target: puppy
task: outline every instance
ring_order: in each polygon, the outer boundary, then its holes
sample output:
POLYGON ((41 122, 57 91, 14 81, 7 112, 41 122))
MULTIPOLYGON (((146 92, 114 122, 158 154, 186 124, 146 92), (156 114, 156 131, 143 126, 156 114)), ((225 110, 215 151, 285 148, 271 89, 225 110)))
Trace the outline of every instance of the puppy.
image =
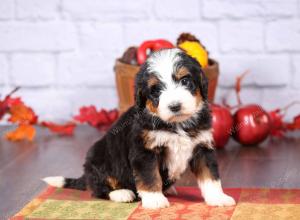
POLYGON ((116 124, 108 131, 104 137, 93 145, 88 152, 84 166, 84 174, 78 179, 59 177, 48 177, 43 180, 52 186, 84 190, 89 189, 94 197, 105 198, 118 202, 131 202, 140 197, 144 208, 156 209, 170 206, 168 200, 163 193, 172 186, 185 170, 189 167, 197 179, 203 198, 208 205, 217 206, 230 206, 235 204, 234 199, 227 195, 222 190, 214 148, 214 144, 211 131, 211 115, 207 100, 208 82, 198 62, 179 49, 166 49, 151 54, 137 75, 135 85, 135 105, 122 115, 116 124))

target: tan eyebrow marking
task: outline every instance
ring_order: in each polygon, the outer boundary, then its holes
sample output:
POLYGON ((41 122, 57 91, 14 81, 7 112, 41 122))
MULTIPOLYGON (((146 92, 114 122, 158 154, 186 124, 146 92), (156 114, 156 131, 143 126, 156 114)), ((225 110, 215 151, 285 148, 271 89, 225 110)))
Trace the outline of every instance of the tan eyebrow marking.
POLYGON ((158 84, 159 82, 158 78, 155 76, 150 76, 150 77, 147 82, 147 84, 149 88, 153 86, 154 85, 158 84))
POLYGON ((185 76, 189 75, 189 71, 186 67, 183 67, 179 68, 175 74, 175 79, 178 80, 179 80, 185 76))

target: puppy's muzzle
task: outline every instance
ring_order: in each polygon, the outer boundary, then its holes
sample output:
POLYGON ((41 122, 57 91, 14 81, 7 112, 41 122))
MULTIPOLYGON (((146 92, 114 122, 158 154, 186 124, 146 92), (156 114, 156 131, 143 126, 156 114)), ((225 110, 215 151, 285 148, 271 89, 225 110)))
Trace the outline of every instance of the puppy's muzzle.
POLYGON ((171 112, 176 113, 178 113, 181 109, 182 108, 181 103, 178 102, 174 103, 173 103, 167 107, 169 108, 171 112))

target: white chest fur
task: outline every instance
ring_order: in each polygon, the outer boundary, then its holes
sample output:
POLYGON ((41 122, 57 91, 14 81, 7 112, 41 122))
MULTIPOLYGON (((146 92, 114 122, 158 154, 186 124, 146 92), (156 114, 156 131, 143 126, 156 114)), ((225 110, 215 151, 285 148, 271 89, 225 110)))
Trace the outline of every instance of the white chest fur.
POLYGON ((178 179, 182 173, 186 170, 189 161, 192 156, 195 146, 200 143, 205 143, 208 147, 212 148, 211 144, 212 142, 212 135, 210 130, 201 131, 196 137, 192 138, 187 135, 183 130, 180 130, 176 133, 172 133, 165 131, 148 131, 148 138, 152 140, 149 148, 154 148, 158 146, 163 146, 167 147, 166 164, 168 168, 169 172, 169 177, 172 179, 178 179))

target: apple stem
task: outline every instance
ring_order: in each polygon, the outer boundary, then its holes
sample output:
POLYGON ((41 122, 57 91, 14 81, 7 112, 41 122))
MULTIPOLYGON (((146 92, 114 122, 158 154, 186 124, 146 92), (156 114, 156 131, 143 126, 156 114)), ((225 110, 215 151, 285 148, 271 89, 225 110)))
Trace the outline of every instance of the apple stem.
POLYGON ((10 92, 10 93, 6 95, 5 99, 9 97, 20 89, 20 86, 17 87, 10 92))
POLYGON ((243 79, 248 73, 249 75, 250 70, 247 70, 239 76, 238 77, 237 76, 236 83, 235 87, 237 100, 238 106, 242 105, 241 96, 240 98, 241 84, 243 79))
POLYGON ((294 101, 290 103, 281 109, 281 110, 283 113, 281 114, 286 115, 287 111, 293 106, 299 104, 300 104, 300 101, 294 101))

